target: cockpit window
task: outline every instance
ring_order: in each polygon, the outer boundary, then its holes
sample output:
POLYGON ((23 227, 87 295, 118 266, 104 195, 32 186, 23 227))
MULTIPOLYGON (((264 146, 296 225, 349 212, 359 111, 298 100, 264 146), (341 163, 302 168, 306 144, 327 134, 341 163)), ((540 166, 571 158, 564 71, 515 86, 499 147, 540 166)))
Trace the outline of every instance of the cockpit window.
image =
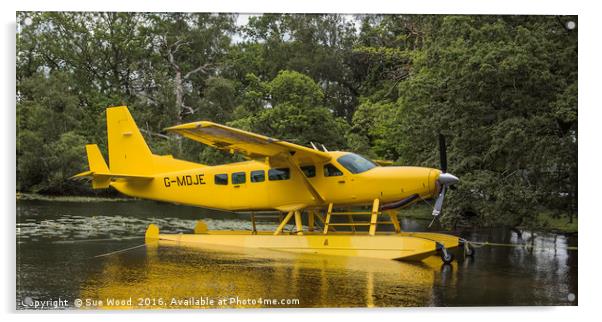
POLYGON ((339 164, 340 164, 353 174, 356 174, 364 172, 374 168, 377 166, 375 163, 359 155, 352 153, 350 153, 345 155, 338 158, 337 160, 339 164))
POLYGON ((325 177, 342 176, 343 174, 343 172, 333 165, 329 163, 327 164, 325 164, 323 168, 324 174, 325 177))

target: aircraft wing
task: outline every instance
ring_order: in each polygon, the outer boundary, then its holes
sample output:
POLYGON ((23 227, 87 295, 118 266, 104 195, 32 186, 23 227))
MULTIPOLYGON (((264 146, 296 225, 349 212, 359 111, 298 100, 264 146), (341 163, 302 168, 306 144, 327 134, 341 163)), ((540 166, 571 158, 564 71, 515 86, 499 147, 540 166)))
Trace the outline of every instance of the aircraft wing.
POLYGON ((164 129, 167 131, 177 133, 183 136, 210 146, 223 150, 240 153, 252 159, 263 159, 267 157, 273 166, 284 165, 288 165, 291 158, 298 164, 324 162, 331 160, 330 154, 288 142, 253 133, 207 121, 199 121, 175 126, 164 129))

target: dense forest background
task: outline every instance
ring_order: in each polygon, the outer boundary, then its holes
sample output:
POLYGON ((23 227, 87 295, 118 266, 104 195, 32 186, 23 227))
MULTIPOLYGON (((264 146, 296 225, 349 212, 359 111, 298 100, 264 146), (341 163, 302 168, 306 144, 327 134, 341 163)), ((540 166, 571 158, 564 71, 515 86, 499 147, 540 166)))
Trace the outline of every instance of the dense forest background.
POLYGON ((448 140, 449 171, 462 178, 457 190, 450 191, 446 207, 446 221, 476 220, 480 224, 530 225, 542 212, 571 221, 577 210, 577 29, 568 22, 577 22, 577 17, 555 16, 330 15, 278 14, 243 16, 232 14, 149 13, 42 13, 22 12, 17 14, 17 191, 51 194, 93 194, 90 188, 67 178, 87 168, 84 144, 97 143, 106 154, 105 107, 127 104, 154 152, 213 165, 238 158, 164 133, 160 129, 183 122, 211 120, 305 145, 311 141, 325 144, 330 150, 341 149, 354 151, 375 159, 393 160, 396 164, 438 167, 437 134, 442 132, 448 140))

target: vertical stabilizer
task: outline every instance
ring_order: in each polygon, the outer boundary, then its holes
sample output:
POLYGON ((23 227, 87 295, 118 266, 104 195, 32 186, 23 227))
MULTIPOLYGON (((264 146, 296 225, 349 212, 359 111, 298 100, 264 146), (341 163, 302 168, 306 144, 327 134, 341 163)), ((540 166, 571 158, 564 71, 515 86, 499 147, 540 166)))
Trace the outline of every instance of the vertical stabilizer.
POLYGON ((111 173, 132 174, 151 174, 154 172, 153 165, 153 158, 152 153, 145 141, 126 106, 107 108, 107 126, 109 165, 111 173))

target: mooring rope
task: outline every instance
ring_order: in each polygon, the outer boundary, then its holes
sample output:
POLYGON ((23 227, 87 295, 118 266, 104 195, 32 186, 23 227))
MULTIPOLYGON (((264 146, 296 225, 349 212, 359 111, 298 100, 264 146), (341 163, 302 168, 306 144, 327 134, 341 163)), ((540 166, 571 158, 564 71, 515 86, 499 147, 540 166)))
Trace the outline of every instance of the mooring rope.
MULTIPOLYGON (((485 246, 508 247, 523 248, 527 249, 548 250, 552 250, 557 248, 543 247, 537 247, 527 243, 521 243, 523 244, 515 243, 496 243, 487 241, 483 242, 471 241, 465 239, 461 239, 461 243, 462 242, 466 243, 475 248, 480 248, 485 246)), ((573 250, 577 251, 579 247, 575 246, 567 246, 559 249, 573 250)))
POLYGON ((111 252, 98 255, 91 257, 94 258, 98 258, 112 255, 129 251, 135 249, 145 246, 146 246, 146 243, 139 245, 111 252))

